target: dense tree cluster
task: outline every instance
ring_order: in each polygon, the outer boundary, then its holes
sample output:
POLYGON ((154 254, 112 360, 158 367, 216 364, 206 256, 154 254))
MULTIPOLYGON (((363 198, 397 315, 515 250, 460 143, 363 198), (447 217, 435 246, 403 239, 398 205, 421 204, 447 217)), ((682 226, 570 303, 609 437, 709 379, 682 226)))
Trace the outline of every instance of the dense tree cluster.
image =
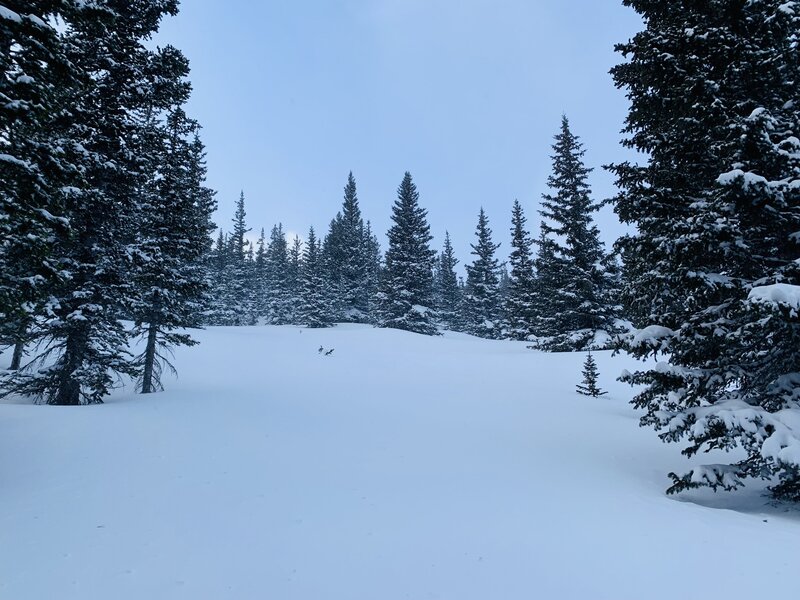
POLYGON ((147 43, 164 16, 177 13, 176 0, 98 0, 94 2, 5 2, 0 18, 0 59, 3 71, 0 94, 0 339, 16 344, 12 370, 2 377, 2 393, 28 394, 48 403, 69 405, 101 402, 120 376, 136 377, 144 393, 159 388, 165 347, 193 343, 190 337, 175 330, 199 324, 196 317, 206 291, 205 256, 212 227, 213 193, 204 186, 204 153, 197 123, 187 117, 182 108, 189 96, 188 61, 172 46, 153 49, 147 43), (144 348, 138 357, 130 353, 130 341, 141 336, 144 348), (134 322, 134 328, 123 326, 123 318, 134 322))
MULTIPOLYGON (((287 240, 281 223, 252 241, 242 192, 229 231, 219 230, 215 245, 210 240, 214 194, 204 186, 205 166, 198 125, 182 111, 190 92, 187 60, 173 47, 150 49, 146 45, 163 16, 177 13, 176 0, 139 0, 133 3, 109 1, 93 3, 29 3, 3 14, 4 52, 2 162, 2 234, 0 282, 0 339, 15 346, 11 375, 4 378, 4 391, 31 394, 59 405, 102 401, 119 375, 137 377, 144 393, 160 388, 160 371, 169 365, 164 349, 177 344, 193 344, 191 338, 177 330, 197 325, 305 324, 317 327, 355 320, 432 335, 444 327, 485 337, 546 341, 555 335, 574 342, 558 349, 580 349, 606 324, 602 319, 562 318, 541 312, 562 307, 542 275, 552 271, 564 276, 564 265, 574 263, 574 274, 583 276, 601 252, 589 213, 594 209, 585 186, 545 200, 554 218, 588 250, 566 254, 554 239, 551 265, 542 251, 534 261, 521 204, 514 204, 511 273, 499 259, 486 213, 481 209, 465 282, 456 273, 457 260, 449 234, 439 256, 431 247, 432 234, 412 176, 407 172, 399 186, 385 255, 360 209, 355 178, 348 175, 341 211, 331 220, 325 237, 287 240), (144 341, 141 356, 127 353, 132 336, 144 341), (545 296, 553 305, 536 303, 545 296), (33 353, 23 361, 25 347, 33 353)), ((567 292, 578 307, 601 299, 594 287, 567 292)), ((568 146, 577 158, 569 165, 581 172, 579 148, 568 146)), ((550 185, 562 185, 555 174, 550 185)))
MULTIPOLYGON (((361 215, 353 173, 348 174, 342 208, 329 225, 327 234, 321 241, 314 230, 305 243, 295 237, 290 249, 280 224, 274 227, 267 242, 263 230, 254 250, 246 238, 244 195, 240 196, 230 233, 221 233, 208 263, 213 287, 206 322, 217 325, 242 325, 259 323, 331 326, 338 322, 361 322, 431 335, 442 329, 465 332, 485 338, 531 341, 546 349, 575 350, 606 345, 617 330, 616 281, 611 275, 613 262, 604 254, 591 215, 597 205, 588 200, 588 189, 582 182, 579 193, 546 199, 546 205, 558 213, 563 229, 571 231, 564 248, 555 239, 543 238, 537 258, 521 204, 515 201, 512 212, 511 272, 499 260, 486 211, 479 211, 475 243, 471 245, 474 260, 465 266, 467 280, 460 279, 456 271, 458 263, 449 233, 445 234, 443 250, 437 255, 430 245, 432 239, 425 209, 420 206, 420 195, 409 172, 403 176, 392 211, 393 224, 387 235, 389 244, 384 256, 370 226, 361 215), (585 278, 581 283, 559 288, 571 276, 585 278), (554 311, 571 306, 571 318, 563 318, 554 311)), ((579 162, 580 151, 564 120, 564 132, 576 153, 573 164, 580 174, 588 172, 579 162)))
MULTIPOLYGON (((191 91, 188 60, 174 47, 153 48, 150 42, 164 17, 177 14, 178 0, 4 0, 0 10, 0 344, 13 347, 10 368, 0 375, 0 395, 21 394, 59 405, 101 403, 120 378, 133 378, 143 393, 160 390, 171 347, 196 343, 185 330, 203 325, 295 324, 317 328, 341 322, 363 322, 430 335, 448 329, 493 339, 514 339, 548 351, 583 351, 619 344, 638 358, 662 355, 662 362, 622 378, 640 387, 633 402, 665 441, 687 441, 684 453, 739 450, 738 462, 695 467, 685 474, 672 474, 671 493, 702 486, 732 490, 749 478, 770 479, 775 497, 800 501, 800 374, 800 92, 800 2, 783 0, 622 0, 643 17, 644 30, 616 49, 627 59, 611 71, 617 87, 625 89, 631 104, 623 144, 644 154, 643 162, 611 165, 620 191, 613 202, 620 219, 634 228, 609 254, 603 246, 592 215, 601 206, 592 196, 582 143, 564 116, 554 142, 548 193, 541 198, 539 235, 532 237, 521 203, 512 204, 509 262, 501 260, 487 213, 481 207, 464 280, 449 233, 438 254, 416 184, 406 172, 397 190, 385 254, 361 210, 354 175, 347 176, 342 206, 322 237, 311 227, 306 240, 288 239, 281 223, 251 240, 243 192, 228 231, 220 229, 213 244, 215 193, 205 186, 206 168, 199 126, 184 110, 191 91), (623 316, 638 329, 626 335, 623 316)), ((588 355, 579 392, 598 397, 596 362, 588 355)))

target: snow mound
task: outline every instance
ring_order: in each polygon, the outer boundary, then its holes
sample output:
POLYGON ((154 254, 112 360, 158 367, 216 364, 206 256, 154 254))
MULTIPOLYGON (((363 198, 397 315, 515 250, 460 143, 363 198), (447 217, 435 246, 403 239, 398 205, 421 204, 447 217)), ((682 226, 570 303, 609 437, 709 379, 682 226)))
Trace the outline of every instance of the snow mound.
POLYGON ((800 286, 788 284, 773 284, 754 288, 749 292, 748 300, 755 303, 762 303, 780 305, 788 307, 795 310, 800 309, 800 286))

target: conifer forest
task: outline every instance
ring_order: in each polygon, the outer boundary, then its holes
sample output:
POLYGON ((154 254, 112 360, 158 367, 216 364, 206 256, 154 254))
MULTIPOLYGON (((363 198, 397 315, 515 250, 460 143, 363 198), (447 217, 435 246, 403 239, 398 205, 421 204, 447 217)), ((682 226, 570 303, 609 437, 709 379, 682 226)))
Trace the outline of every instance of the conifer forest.
POLYGON ((800 0, 593 0, 522 2, 379 0, 296 4, 160 0, 0 0, 0 384, 0 598, 489 599, 791 598, 800 588, 800 55, 800 0), (547 136, 523 141, 546 158, 521 174, 516 198, 498 180, 519 164, 506 152, 533 120, 547 136), (523 116, 487 78, 489 71, 514 81, 532 77, 539 91, 523 116), (439 94, 456 124, 475 100, 463 138, 425 116, 439 94), (225 86, 288 99, 281 115, 263 101, 220 102, 225 86), (549 56, 508 53, 516 36, 562 40, 549 56), (255 132, 298 114, 296 135, 320 142, 292 144, 255 132), (255 142, 268 149, 250 164, 215 150, 223 136, 249 154, 255 142), (586 80, 590 55, 608 51, 615 61, 586 80), (355 142, 325 149, 328 131, 339 123, 355 142), (263 194, 279 170, 298 194, 263 194), (305 173, 324 152, 341 177, 305 173), (328 88, 312 101, 298 90, 319 76, 328 88), (255 72, 222 59, 239 54, 264 65, 255 72), (399 80, 367 72, 397 59, 399 80), (415 144, 389 135, 403 111, 421 111, 396 126, 415 144), (357 120, 335 113, 338 101, 353 104, 357 120), (194 39, 205 51, 189 53, 171 44, 194 39), (337 193, 313 199, 314 178, 337 193), (622 116, 619 121, 595 87, 601 85, 622 116), (497 162, 468 165, 465 151, 497 162), (628 18, 628 31, 599 14, 628 18), (383 166, 380 155, 408 160, 383 166))

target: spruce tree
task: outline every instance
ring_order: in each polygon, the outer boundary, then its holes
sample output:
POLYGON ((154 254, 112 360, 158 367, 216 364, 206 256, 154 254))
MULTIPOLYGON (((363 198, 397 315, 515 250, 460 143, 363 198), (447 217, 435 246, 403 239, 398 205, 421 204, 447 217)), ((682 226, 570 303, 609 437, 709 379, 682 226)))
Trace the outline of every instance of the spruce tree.
POLYGON ((576 391, 580 394, 593 397, 598 397, 608 393, 600 389, 597 385, 599 375, 596 363, 591 353, 592 352, 588 352, 584 363, 582 372, 583 378, 582 382, 576 386, 576 391))
POLYGON ((295 235, 288 251, 288 279, 287 283, 289 310, 289 319, 290 323, 297 323, 302 283, 302 274, 303 244, 299 236, 295 235))
POLYGON ((461 292, 455 268, 459 262, 456 258, 449 234, 446 231, 443 249, 439 256, 436 264, 435 293, 436 306, 439 323, 446 329, 453 331, 458 331, 462 330, 461 313, 461 292))
POLYGON ((377 321, 379 326, 405 330, 430 335, 437 334, 433 304, 433 276, 432 272, 435 254, 429 245, 432 238, 427 220, 427 211, 419 206, 419 194, 410 173, 406 172, 398 189, 397 198, 392 210, 393 225, 388 232, 389 245, 386 255, 378 301, 377 321))
POLYGON ((223 285, 221 293, 231 318, 227 325, 246 326, 255 324, 257 319, 256 299, 252 295, 253 281, 253 265, 247 260, 248 240, 246 236, 251 230, 247 225, 246 219, 245 196, 242 190, 237 201, 236 208, 232 222, 233 227, 228 239, 228 263, 223 279, 223 285))
POLYGON ((253 306, 259 319, 266 318, 268 313, 267 290, 268 286, 267 279, 267 245, 264 228, 261 228, 254 255, 253 266, 253 280, 251 292, 253 297, 253 306))
POLYGON ((246 234, 252 230, 247 227, 246 220, 245 197, 244 192, 241 190, 239 199, 237 201, 236 208, 232 222, 233 228, 230 237, 230 244, 235 256, 244 258, 245 246, 247 241, 246 234))
POLYGON ((564 257, 559 255, 556 242, 546 235, 542 224, 539 237, 535 242, 537 249, 534 261, 535 275, 533 291, 533 332, 538 346, 542 347, 551 342, 561 333, 561 316, 562 304, 556 292, 566 286, 566 261, 564 257))
POLYGON ((648 154, 644 166, 625 163, 613 166, 621 190, 615 208, 622 220, 637 229, 620 243, 625 267, 624 299, 641 331, 630 340, 629 351, 643 358, 660 351, 668 361, 623 378, 642 387, 633 403, 645 412, 641 424, 654 427, 665 441, 686 441, 685 454, 738 449, 740 454, 728 464, 696 466, 684 474, 672 474, 671 493, 700 486, 729 490, 740 487, 747 478, 779 478, 775 494, 800 501, 798 436, 789 423, 800 414, 795 309, 780 302, 764 305, 762 291, 773 284, 798 285, 798 231, 800 227, 800 186, 795 185, 800 171, 800 104, 796 99, 800 60, 797 50, 800 8, 779 0, 748 1, 664 2, 625 0, 644 18, 645 29, 617 48, 628 60, 612 70, 616 86, 626 89, 631 103, 624 144, 648 154))
POLYGON ((498 298, 501 316, 501 329, 503 330, 500 335, 505 335, 505 324, 502 320, 502 308, 506 305, 508 298, 510 286, 510 277, 506 263, 504 262, 499 265, 498 288, 498 298))
POLYGON ((44 310, 49 291, 65 273, 55 247, 55 241, 69 235, 69 223, 64 217, 72 188, 79 183, 79 161, 69 157, 61 149, 74 143, 66 120, 74 100, 81 91, 81 70, 68 61, 66 40, 47 22, 53 19, 71 19, 77 17, 82 7, 48 1, 5 2, 4 15, 0 20, 0 66, 4 75, 0 80, 0 344, 5 342, 14 346, 10 368, 16 370, 21 366, 24 344, 34 337, 32 330, 38 313, 44 310))
POLYGON ((534 334, 535 308, 535 282, 534 261, 532 253, 533 241, 525 227, 526 219, 521 204, 515 199, 512 211, 511 245, 512 249, 509 260, 511 267, 509 278, 508 293, 504 308, 506 335, 510 338, 516 340, 529 340, 534 334))
POLYGON ((332 325, 327 294, 321 245, 317 238, 313 226, 309 231, 304 251, 301 276, 301 292, 300 301, 297 312, 299 324, 312 328, 319 328, 328 327, 332 325))
POLYGON ((326 283, 330 314, 335 321, 341 321, 345 320, 344 298, 343 285, 341 273, 343 260, 343 217, 339 211, 329 224, 328 231, 321 243, 323 272, 326 283))
POLYGON ((344 199, 341 213, 337 217, 335 233, 332 229, 332 241, 335 246, 329 266, 332 275, 331 280, 338 293, 338 319, 345 321, 363 321, 367 319, 369 297, 365 286, 366 280, 367 260, 363 219, 361 215, 354 176, 351 172, 344 190, 344 199))
POLYGON ((477 242, 471 245, 472 249, 471 254, 476 257, 472 264, 466 265, 467 275, 466 287, 462 305, 462 316, 466 331, 476 336, 495 339, 500 338, 502 325, 499 280, 500 266, 495 254, 500 244, 495 244, 492 240, 492 234, 485 211, 481 207, 476 232, 477 242))
POLYGON ((167 49, 151 50, 144 43, 156 32, 162 16, 177 13, 177 2, 167 0, 126 3, 106 1, 77 4, 78 9, 64 20, 62 37, 68 62, 80 71, 81 90, 70 101, 67 135, 72 142, 61 149, 66 159, 79 165, 80 181, 69 188, 70 200, 61 215, 70 224, 70 233, 54 238, 52 252, 69 276, 60 279, 47 300, 47 311, 37 325, 36 340, 40 349, 29 369, 7 381, 6 390, 30 395, 52 404, 71 405, 102 402, 120 375, 135 375, 137 370, 128 350, 129 333, 120 321, 137 297, 132 270, 149 162, 139 153, 147 133, 142 124, 162 86, 172 86, 158 77, 167 49))
POLYGON ((208 259, 209 283, 209 291, 202 324, 208 325, 223 326, 235 325, 239 317, 239 310, 230 292, 231 278, 230 266, 232 262, 231 255, 231 246, 228 236, 220 229, 216 242, 208 259))
MULTIPOLYGON (((202 146, 196 138, 197 124, 186 117, 182 109, 176 108, 168 115, 164 126, 156 128, 159 143, 150 149, 149 158, 153 161, 152 186, 142 219, 137 249, 140 260, 136 262, 134 274, 137 291, 131 310, 136 326, 133 333, 145 339, 144 350, 136 360, 140 369, 139 388, 143 394, 163 389, 161 374, 164 367, 175 370, 168 358, 172 347, 178 345, 196 345, 196 341, 180 329, 198 326, 200 309, 207 291, 207 276, 204 259, 209 249, 210 232, 214 228, 210 220, 214 194, 204 186, 205 174, 202 146)), ((184 78, 188 73, 188 62, 176 54, 174 66, 184 78)), ((182 104, 189 95, 186 89, 186 95, 176 98, 182 104)))
POLYGON ((267 288, 266 292, 269 322, 276 325, 285 325, 291 322, 290 270, 288 245, 281 223, 272 227, 266 258, 267 288))
POLYGON ((587 178, 591 170, 584 165, 583 158, 585 152, 579 138, 570 131, 568 119, 564 116, 553 146, 553 170, 547 182, 553 193, 544 195, 541 208, 543 242, 547 245, 542 251, 542 257, 552 254, 557 260, 560 273, 557 285, 545 287, 549 282, 544 279, 536 283, 550 300, 552 313, 545 318, 552 319, 553 330, 539 332, 538 335, 547 337, 542 341, 542 347, 553 350, 578 350, 591 346, 600 334, 614 332, 616 316, 608 298, 602 266, 605 256, 597 227, 593 224, 592 213, 599 208, 591 199, 587 178))
POLYGON ((376 235, 373 234, 370 222, 367 220, 364 230, 364 237, 363 242, 364 246, 365 266, 365 279, 364 286, 367 299, 367 321, 373 324, 376 320, 377 306, 377 297, 382 269, 382 262, 380 244, 376 235))

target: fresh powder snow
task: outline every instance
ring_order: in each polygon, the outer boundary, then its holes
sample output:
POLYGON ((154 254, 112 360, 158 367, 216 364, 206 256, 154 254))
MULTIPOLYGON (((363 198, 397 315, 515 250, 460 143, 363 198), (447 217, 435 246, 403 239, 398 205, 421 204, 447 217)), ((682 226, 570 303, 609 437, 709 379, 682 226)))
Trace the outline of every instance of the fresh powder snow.
MULTIPOLYGON (((0 599, 161 599, 390 600, 673 599, 675 590, 661 583, 681 577, 681 599, 793 598, 797 590, 800 514, 768 504, 756 485, 734 495, 701 492, 668 498, 666 472, 688 468, 678 445, 663 445, 650 429, 640 429, 629 402, 634 390, 614 379, 624 369, 635 370, 639 364, 626 357, 595 352, 604 397, 590 398, 576 394, 584 354, 531 352, 524 342, 482 340, 458 333, 435 337, 344 324, 333 329, 313 330, 291 327, 213 328, 197 333, 201 346, 175 351, 180 380, 166 380, 167 392, 144 396, 120 389, 103 406, 57 407, 10 403, 0 404, 0 599)), ((653 339, 668 332, 650 330, 653 339)))

